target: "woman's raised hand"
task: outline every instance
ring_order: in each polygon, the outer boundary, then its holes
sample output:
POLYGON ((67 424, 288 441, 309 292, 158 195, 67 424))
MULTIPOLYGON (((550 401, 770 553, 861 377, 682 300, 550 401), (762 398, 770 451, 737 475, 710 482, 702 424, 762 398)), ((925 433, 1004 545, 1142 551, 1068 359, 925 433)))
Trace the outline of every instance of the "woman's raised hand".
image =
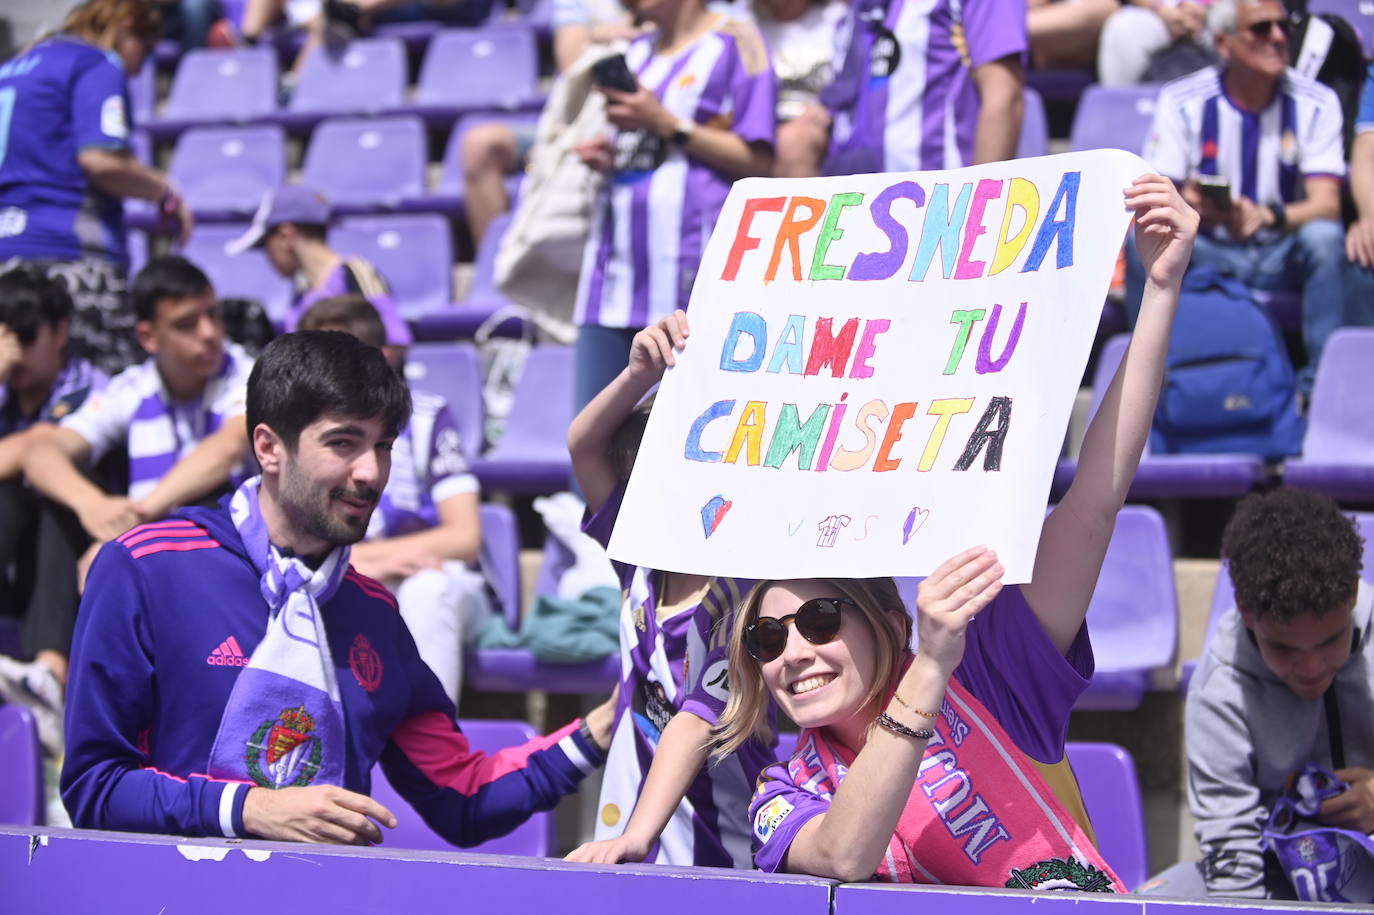
POLYGON ((1180 284, 1189 262, 1200 221, 1198 213, 1185 201, 1171 180, 1158 175, 1150 174, 1139 177, 1125 191, 1125 205, 1135 211, 1135 236, 1138 251, 1150 282, 1160 287, 1175 288, 1180 284))
POLYGON ((667 368, 676 364, 676 354, 684 349, 690 330, 685 312, 680 309, 638 332, 633 339, 627 368, 630 374, 638 379, 654 383, 661 379, 667 368))
POLYGON ((1003 566, 999 563, 995 552, 985 546, 977 546, 964 551, 946 561, 920 584, 917 601, 917 624, 919 636, 919 652, 937 662, 946 673, 952 673, 963 657, 966 630, 969 622, 995 598, 1002 588, 1003 566))

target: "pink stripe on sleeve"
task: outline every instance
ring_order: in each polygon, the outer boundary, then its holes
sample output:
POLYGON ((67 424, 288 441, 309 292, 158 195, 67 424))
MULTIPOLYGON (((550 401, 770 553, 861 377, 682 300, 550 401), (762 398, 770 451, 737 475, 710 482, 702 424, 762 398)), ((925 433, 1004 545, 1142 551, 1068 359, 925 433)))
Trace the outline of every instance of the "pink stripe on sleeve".
POLYGON ((209 537, 208 532, 201 528, 193 526, 185 528, 161 530, 149 530, 141 532, 134 536, 127 534, 120 538, 120 542, 127 547, 131 548, 141 543, 158 538, 199 537, 209 537))
POLYGON ((204 549, 218 548, 222 545, 212 539, 207 540, 162 542, 146 545, 130 551, 132 558, 137 559, 163 551, 188 551, 204 549))
POLYGON ((452 789, 467 796, 475 795, 481 788, 512 772, 525 768, 529 757, 535 753, 553 746, 576 729, 580 721, 575 721, 548 735, 490 754, 472 749, 466 737, 446 715, 438 711, 429 711, 406 719, 392 732, 392 739, 410 761, 435 785, 452 789))
POLYGON ((116 538, 117 542, 126 544, 131 537, 150 531, 180 528, 197 527, 194 522, 180 519, 169 520, 138 525, 116 538))

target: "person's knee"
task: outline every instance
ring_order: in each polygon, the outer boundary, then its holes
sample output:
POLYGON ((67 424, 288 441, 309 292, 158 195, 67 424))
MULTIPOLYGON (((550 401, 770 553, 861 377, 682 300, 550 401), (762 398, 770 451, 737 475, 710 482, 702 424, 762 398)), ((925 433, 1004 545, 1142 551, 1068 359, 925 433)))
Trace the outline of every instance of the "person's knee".
POLYGON ((460 160, 465 174, 506 173, 514 168, 516 155, 516 140, 513 132, 507 125, 493 122, 475 125, 465 133, 460 146, 460 160))
POLYGON ((1343 260, 1345 249, 1345 233, 1340 223, 1335 220, 1312 220, 1299 227, 1296 233, 1297 245, 1308 258, 1343 260))

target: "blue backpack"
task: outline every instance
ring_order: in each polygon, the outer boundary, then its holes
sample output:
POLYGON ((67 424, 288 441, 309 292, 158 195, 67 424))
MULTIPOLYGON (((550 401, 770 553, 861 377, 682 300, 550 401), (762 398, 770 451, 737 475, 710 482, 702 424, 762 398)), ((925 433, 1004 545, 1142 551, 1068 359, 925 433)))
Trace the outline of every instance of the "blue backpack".
POLYGON ((1168 352, 1166 373, 1150 438, 1152 453, 1253 453, 1272 460, 1300 453, 1306 421, 1299 415, 1295 376, 1281 336, 1269 313, 1256 303, 1245 286, 1209 267, 1193 267, 1185 276, 1168 352))

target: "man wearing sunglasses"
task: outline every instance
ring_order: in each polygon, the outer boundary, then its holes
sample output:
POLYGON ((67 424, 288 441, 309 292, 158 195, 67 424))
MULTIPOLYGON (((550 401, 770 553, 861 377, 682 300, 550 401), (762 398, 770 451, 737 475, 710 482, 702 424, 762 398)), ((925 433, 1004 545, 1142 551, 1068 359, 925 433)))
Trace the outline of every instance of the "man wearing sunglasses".
MULTIPOLYGON (((1212 266, 1257 290, 1301 292, 1307 364, 1298 377, 1301 387, 1309 392, 1318 358, 1328 336, 1345 321, 1344 233, 1340 221, 1340 184, 1345 172, 1340 102, 1333 90, 1289 68, 1288 18, 1280 0, 1219 0, 1209 9, 1209 22, 1222 63, 1169 83, 1161 91, 1143 156, 1161 173, 1181 183, 1184 197, 1203 218, 1191 263, 1212 266)), ((1144 278, 1133 269, 1127 302, 1138 301, 1144 278)))

